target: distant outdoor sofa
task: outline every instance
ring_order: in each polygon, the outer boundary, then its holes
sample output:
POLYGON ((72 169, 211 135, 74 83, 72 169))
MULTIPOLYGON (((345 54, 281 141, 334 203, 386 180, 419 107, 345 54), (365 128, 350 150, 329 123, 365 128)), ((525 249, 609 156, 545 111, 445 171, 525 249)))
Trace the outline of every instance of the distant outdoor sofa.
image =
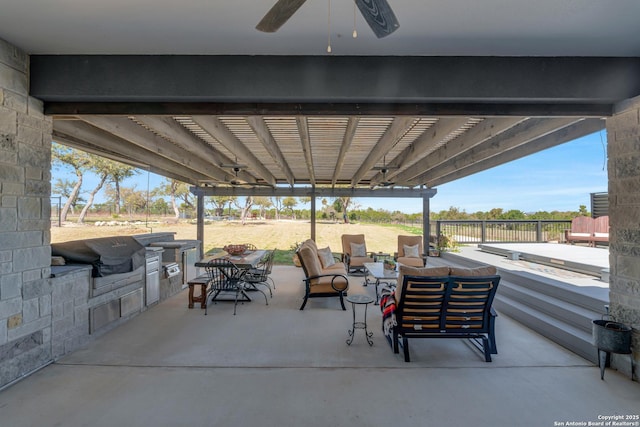
POLYGON ((399 353, 399 346, 402 345, 406 362, 410 361, 408 340, 416 338, 448 338, 469 339, 482 351, 486 362, 491 362, 491 354, 497 354, 495 335, 495 319, 498 315, 491 307, 500 279, 494 266, 487 266, 470 269, 449 267, 417 268, 400 265, 396 291, 384 291, 380 302, 383 315, 383 330, 395 353, 399 353))
POLYGON ((304 300, 299 310, 303 310, 309 298, 328 297, 338 297, 343 310, 347 310, 344 303, 344 296, 346 296, 349 284, 347 276, 347 269, 344 263, 339 259, 334 257, 329 247, 318 249, 315 241, 308 239, 301 244, 297 251, 298 257, 305 274, 303 281, 305 286, 305 291, 304 300))
POLYGON ((595 246, 597 242, 609 243, 609 216, 602 216, 595 218, 584 216, 578 216, 572 220, 571 230, 565 230, 565 242, 572 244, 578 242, 586 242, 591 246, 595 246))

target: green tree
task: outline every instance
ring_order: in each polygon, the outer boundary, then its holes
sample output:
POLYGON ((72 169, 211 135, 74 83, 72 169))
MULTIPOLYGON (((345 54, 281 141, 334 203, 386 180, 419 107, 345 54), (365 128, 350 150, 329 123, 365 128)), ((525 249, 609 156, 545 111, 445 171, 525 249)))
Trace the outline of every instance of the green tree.
POLYGON ((487 215, 487 219, 500 219, 503 213, 503 209, 501 208, 494 208, 490 210, 487 215))
POLYGON ((270 199, 275 210, 275 219, 278 220, 280 219, 280 214, 283 208, 283 201, 282 197, 277 196, 270 198, 270 199))
POLYGON ((157 189, 157 194, 161 195, 165 195, 170 197, 170 203, 173 210, 175 219, 178 219, 180 215, 180 211, 177 202, 176 193, 179 182, 173 179, 165 179, 157 189))
POLYGON ((526 215, 522 211, 518 210, 510 210, 508 211, 502 215, 500 219, 511 220, 522 220, 526 219, 526 215))
POLYGON ((99 182, 90 193, 86 204, 83 208, 77 220, 78 223, 83 223, 86 216, 93 203, 95 196, 103 186, 110 174, 110 166, 116 162, 97 156, 89 154, 90 164, 90 170, 99 175, 99 182))
POLYGON ((146 209, 147 203, 146 191, 137 190, 135 185, 131 187, 121 187, 121 196, 123 203, 123 205, 130 217, 137 212, 143 211, 146 209))
POLYGON ((267 197, 254 197, 253 200, 254 205, 258 207, 259 209, 259 214, 261 218, 264 218, 266 209, 269 209, 272 205, 272 204, 271 200, 267 197))
POLYGON ((335 199, 334 204, 333 204, 336 211, 341 213, 343 218, 343 223, 348 223, 349 221, 348 211, 354 203, 353 199, 350 197, 339 197, 335 199))
POLYGON ((230 205, 229 206, 237 200, 237 196, 212 196, 207 198, 208 202, 213 205, 214 209, 214 213, 216 216, 220 216, 224 215, 224 210, 226 205, 230 205))
POLYGON ((161 197, 156 197, 151 204, 150 209, 152 212, 159 215, 166 214, 169 208, 169 206, 165 199, 161 197))
POLYGON ((61 213, 61 221, 66 221, 70 207, 76 203, 82 186, 84 173, 88 170, 90 163, 89 154, 82 151, 71 148, 55 143, 52 143, 52 158, 54 167, 71 167, 76 175, 77 180, 66 201, 61 213))
POLYGON ((293 209, 298 203, 298 202, 295 197, 287 196, 289 197, 285 197, 282 201, 282 206, 289 211, 292 216, 293 219, 295 219, 295 214, 293 209))
POLYGON ((110 161, 107 167, 109 171, 109 177, 114 186, 114 198, 115 212, 118 216, 120 214, 121 196, 120 186, 122 181, 139 173, 139 171, 135 167, 116 162, 110 161))
POLYGON ((63 179, 57 178, 52 187, 52 194, 58 194, 62 196, 66 200, 72 200, 70 203, 70 210, 72 214, 75 214, 75 207, 78 205, 76 204, 86 202, 80 195, 72 198, 73 191, 76 185, 77 181, 72 181, 67 179, 61 180, 63 179))

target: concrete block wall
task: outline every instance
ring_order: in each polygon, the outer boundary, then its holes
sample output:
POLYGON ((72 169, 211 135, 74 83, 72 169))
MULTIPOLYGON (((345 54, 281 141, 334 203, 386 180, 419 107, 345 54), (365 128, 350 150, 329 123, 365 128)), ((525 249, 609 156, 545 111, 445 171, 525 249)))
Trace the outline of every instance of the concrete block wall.
POLYGON ((52 120, 43 115, 43 106, 40 101, 28 96, 28 55, 0 39, 0 387, 48 363, 51 359, 51 287, 49 282, 50 270, 50 175, 52 120))
MULTIPOLYGON (((610 313, 615 320, 626 324, 632 327, 633 360, 636 367, 635 379, 638 378, 638 362, 640 362, 640 98, 628 103, 622 111, 607 120, 608 149, 609 203, 609 213, 611 230, 610 237, 610 313)), ((631 369, 628 356, 620 357, 615 356, 612 363, 619 370, 627 372, 631 369)))

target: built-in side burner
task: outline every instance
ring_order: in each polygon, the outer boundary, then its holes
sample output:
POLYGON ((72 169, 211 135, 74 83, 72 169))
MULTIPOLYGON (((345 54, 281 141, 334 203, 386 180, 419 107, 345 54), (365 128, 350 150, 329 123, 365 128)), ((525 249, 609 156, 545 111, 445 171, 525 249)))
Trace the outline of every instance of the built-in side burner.
POLYGON ((184 287, 189 280, 197 276, 197 269, 194 264, 199 260, 199 256, 200 240, 168 240, 166 241, 157 241, 149 244, 150 247, 160 247, 164 249, 163 255, 162 259, 163 263, 177 263, 182 271, 182 286, 184 287))

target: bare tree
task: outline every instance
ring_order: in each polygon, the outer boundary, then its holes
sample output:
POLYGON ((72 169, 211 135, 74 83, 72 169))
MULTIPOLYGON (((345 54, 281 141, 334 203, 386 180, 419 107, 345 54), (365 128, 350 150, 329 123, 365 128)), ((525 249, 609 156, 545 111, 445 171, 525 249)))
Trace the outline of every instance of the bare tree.
POLYGON ((283 207, 282 199, 283 198, 275 196, 277 197, 272 197, 271 200, 273 206, 275 210, 276 220, 280 220, 280 212, 282 211, 283 207))
POLYGON ((92 205, 94 200, 95 195, 98 193, 103 186, 109 176, 107 171, 102 171, 100 174, 100 179, 98 183, 90 193, 87 202, 81 211, 77 221, 79 223, 83 223, 88 211, 92 205))
POLYGON ((246 217, 252 206, 254 201, 252 196, 248 196, 245 198, 245 202, 242 206, 235 202, 237 207, 241 209, 241 221, 244 226, 246 223, 246 217))

